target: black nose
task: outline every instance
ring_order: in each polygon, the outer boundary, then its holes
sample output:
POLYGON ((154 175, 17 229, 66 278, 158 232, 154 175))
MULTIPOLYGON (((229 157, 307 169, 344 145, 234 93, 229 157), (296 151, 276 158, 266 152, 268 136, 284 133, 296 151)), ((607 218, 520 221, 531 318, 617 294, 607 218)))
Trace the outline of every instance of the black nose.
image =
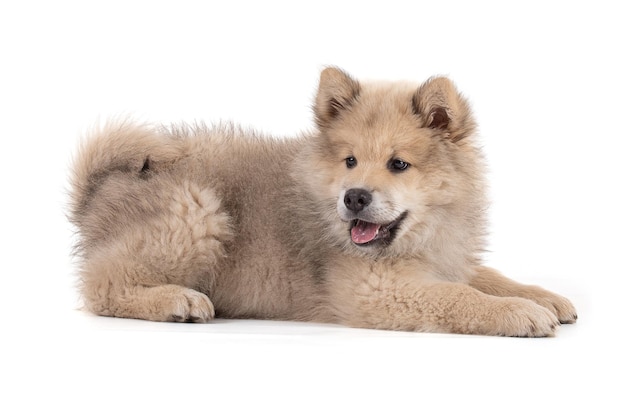
POLYGON ((367 191, 363 189, 351 189, 346 192, 344 198, 344 203, 346 208, 356 213, 360 212, 372 202, 372 195, 367 191))

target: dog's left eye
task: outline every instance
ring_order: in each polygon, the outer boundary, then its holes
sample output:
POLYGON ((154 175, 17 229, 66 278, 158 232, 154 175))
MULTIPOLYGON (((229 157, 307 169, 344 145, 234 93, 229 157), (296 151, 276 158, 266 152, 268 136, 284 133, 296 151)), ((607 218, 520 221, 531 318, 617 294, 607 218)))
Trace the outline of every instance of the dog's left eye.
POLYGON ((357 161, 355 157, 351 156, 350 156, 345 159, 346 165, 347 168, 350 169, 354 168, 357 164, 357 161))
POLYGON ((388 166, 389 170, 393 172, 400 172, 404 171, 409 168, 410 164, 400 159, 393 159, 389 161, 388 166))

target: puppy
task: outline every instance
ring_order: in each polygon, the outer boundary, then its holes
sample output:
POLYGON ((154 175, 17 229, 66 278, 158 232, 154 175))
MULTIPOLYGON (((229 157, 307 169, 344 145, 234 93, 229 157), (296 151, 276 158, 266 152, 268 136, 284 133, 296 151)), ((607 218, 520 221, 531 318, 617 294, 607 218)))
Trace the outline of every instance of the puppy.
POLYGON ((269 138, 230 125, 211 128, 202 125, 161 128, 126 121, 109 124, 82 143, 73 167, 70 218, 78 231, 77 253, 80 257, 80 288, 87 308, 97 314, 159 321, 206 322, 217 317, 298 320, 338 323, 356 327, 429 332, 541 337, 553 335, 560 323, 574 323, 577 312, 567 299, 538 287, 519 284, 480 264, 484 241, 486 204, 483 159, 474 141, 475 123, 467 102, 447 78, 433 78, 420 85, 407 83, 363 83, 332 66, 322 72, 314 105, 317 131, 289 139, 269 138))

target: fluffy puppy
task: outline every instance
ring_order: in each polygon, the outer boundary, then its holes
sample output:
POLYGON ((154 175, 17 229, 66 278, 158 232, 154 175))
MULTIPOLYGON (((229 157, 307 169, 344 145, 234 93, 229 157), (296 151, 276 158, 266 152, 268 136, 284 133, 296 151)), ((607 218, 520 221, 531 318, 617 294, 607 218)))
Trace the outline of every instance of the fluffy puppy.
POLYGON ((90 136, 81 146, 73 167, 71 221, 78 227, 81 291, 87 308, 100 315, 163 321, 207 322, 216 317, 329 321, 357 327, 420 331, 517 336, 552 336, 559 324, 576 322, 576 311, 567 299, 537 287, 518 284, 479 263, 484 241, 485 193, 482 158, 472 138, 476 126, 467 102, 447 78, 433 78, 418 86, 408 83, 361 83, 335 67, 323 70, 314 106, 317 131, 286 140, 266 137, 230 126, 159 128, 125 122, 110 124, 90 136))

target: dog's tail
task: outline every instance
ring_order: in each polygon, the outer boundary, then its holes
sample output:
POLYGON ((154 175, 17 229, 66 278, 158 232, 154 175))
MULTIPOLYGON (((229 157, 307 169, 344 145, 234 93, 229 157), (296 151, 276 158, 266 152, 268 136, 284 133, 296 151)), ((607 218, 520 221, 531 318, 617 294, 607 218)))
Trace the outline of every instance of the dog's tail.
POLYGON ((113 174, 126 174, 137 177, 145 175, 156 166, 166 162, 174 161, 181 156, 182 146, 181 141, 176 141, 164 131, 157 128, 128 121, 109 123, 89 134, 80 145, 73 162, 70 184, 70 210, 69 219, 80 229, 84 214, 88 211, 89 204, 103 183, 113 174))

